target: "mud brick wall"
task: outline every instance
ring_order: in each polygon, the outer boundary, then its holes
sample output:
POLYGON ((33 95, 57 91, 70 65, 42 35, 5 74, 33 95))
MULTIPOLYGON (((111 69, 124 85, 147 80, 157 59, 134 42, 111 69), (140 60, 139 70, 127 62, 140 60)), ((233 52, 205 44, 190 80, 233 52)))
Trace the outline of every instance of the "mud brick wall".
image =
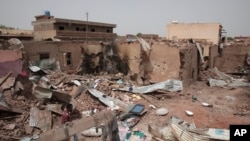
POLYGON ((179 77, 179 70, 180 66, 179 55, 179 51, 177 48, 168 46, 167 44, 154 43, 152 46, 152 50, 151 51, 148 55, 142 56, 142 52, 143 52, 139 43, 124 43, 118 45, 118 48, 120 56, 128 58, 128 62, 130 70, 134 73, 141 73, 141 71, 143 71, 147 78, 154 82, 158 82, 163 81, 169 79, 178 79, 179 77))
POLYGON ((218 52, 218 46, 216 45, 212 46, 210 46, 209 49, 209 68, 214 68, 214 66, 215 58, 219 55, 218 52))
POLYGON ((72 70, 76 68, 79 63, 81 56, 81 50, 80 46, 83 44, 80 42, 60 42, 38 41, 33 41, 29 42, 25 42, 23 43, 24 45, 26 54, 29 61, 34 60, 32 61, 36 61, 40 60, 40 54, 49 54, 50 58, 54 58, 59 61, 60 65, 62 71, 68 70, 72 70), (69 51, 71 54, 71 65, 65 65, 65 62, 64 53, 68 53, 69 51))
MULTIPOLYGON (((146 54, 142 49, 140 44, 136 42, 134 43, 120 43, 112 45, 104 46, 100 44, 91 44, 84 46, 82 42, 69 42, 65 41, 61 42, 44 42, 35 41, 31 42, 24 42, 25 50, 28 60, 33 60, 35 61, 40 60, 40 53, 48 53, 52 59, 53 57, 60 62, 61 70, 64 71, 71 70, 75 70, 79 64, 80 60, 91 65, 82 65, 82 67, 86 69, 86 66, 94 67, 93 73, 96 73, 95 68, 100 69, 99 72, 104 71, 108 71, 111 73, 117 73, 117 70, 121 72, 125 72, 129 71, 133 74, 134 73, 140 74, 143 72, 144 76, 152 82, 157 82, 164 81, 170 79, 175 79, 182 80, 185 86, 187 86, 196 79, 198 74, 197 59, 197 49, 188 47, 184 49, 180 49, 176 47, 173 47, 168 44, 164 43, 153 43, 151 51, 148 52, 146 56, 142 56, 146 54), (71 66, 65 66, 65 59, 63 55, 66 52, 71 52, 72 62, 71 66), (116 71, 110 70, 108 65, 114 65, 117 69, 116 71), (81 45, 82 46, 84 50, 81 49, 81 45), (85 54, 82 56, 82 52, 85 54), (110 56, 110 53, 114 55, 110 56), (112 51, 110 50, 112 47, 112 51)), ((91 74, 91 71, 86 72, 91 74)))
POLYGON ((238 66, 242 66, 246 65, 245 63, 246 55, 249 51, 250 53, 250 48, 249 44, 248 46, 241 44, 243 45, 237 44, 239 45, 235 44, 236 45, 232 45, 224 47, 222 51, 222 55, 220 58, 219 56, 215 58, 214 66, 218 68, 221 71, 226 73, 230 73, 235 72, 235 71, 238 66))
POLYGON ((196 47, 194 47, 190 48, 180 49, 180 61, 181 63, 180 70, 179 74, 180 78, 183 82, 184 87, 186 87, 190 85, 193 82, 197 80, 199 74, 198 73, 199 70, 197 69, 199 68, 198 65, 199 64, 198 51, 196 47))

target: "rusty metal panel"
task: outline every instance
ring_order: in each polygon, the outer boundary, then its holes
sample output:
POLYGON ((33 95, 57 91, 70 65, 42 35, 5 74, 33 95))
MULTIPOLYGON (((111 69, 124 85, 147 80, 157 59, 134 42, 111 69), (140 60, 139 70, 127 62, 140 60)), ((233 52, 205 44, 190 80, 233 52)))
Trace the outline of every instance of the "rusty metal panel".
POLYGON ((39 110, 38 108, 34 107, 33 106, 30 110, 30 116, 29 125, 32 127, 37 127, 44 131, 43 132, 51 130, 52 122, 51 112, 47 110, 39 110))

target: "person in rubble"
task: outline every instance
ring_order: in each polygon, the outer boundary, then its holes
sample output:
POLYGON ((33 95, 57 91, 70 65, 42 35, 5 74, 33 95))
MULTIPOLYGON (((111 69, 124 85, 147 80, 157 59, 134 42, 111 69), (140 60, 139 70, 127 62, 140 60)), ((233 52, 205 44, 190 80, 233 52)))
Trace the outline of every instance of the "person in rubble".
POLYGON ((70 114, 72 110, 72 105, 70 104, 66 104, 68 105, 62 105, 61 110, 62 110, 62 114, 61 119, 62 124, 66 124, 65 123, 70 121, 70 114))
MULTIPOLYGON (((61 110, 62 110, 61 123, 64 124, 70 121, 70 115, 73 109, 72 105, 70 104, 68 104, 64 105, 66 104, 62 105, 61 110)), ((78 141, 78 137, 77 134, 74 134, 73 137, 74 137, 74 141, 78 141)), ((64 140, 62 141, 68 141, 71 139, 69 138, 64 140)))

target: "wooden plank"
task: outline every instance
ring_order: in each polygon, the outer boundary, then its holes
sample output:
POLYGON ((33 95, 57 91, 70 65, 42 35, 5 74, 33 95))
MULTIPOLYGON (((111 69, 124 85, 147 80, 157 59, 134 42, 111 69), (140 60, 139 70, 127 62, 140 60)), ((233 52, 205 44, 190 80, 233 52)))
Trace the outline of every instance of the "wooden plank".
POLYGON ((42 141, 46 141, 50 140, 55 141, 60 141, 66 139, 67 139, 75 134, 83 131, 88 129, 92 127, 100 126, 101 123, 107 123, 112 121, 108 121, 106 120, 111 120, 115 118, 115 116, 113 112, 111 111, 104 111, 106 112, 101 112, 96 114, 96 115, 86 118, 84 118, 70 122, 67 126, 65 125, 62 126, 53 130, 48 131, 41 134, 39 140, 42 141))
POLYGON ((5 77, 1 80, 0 85, 1 86, 7 79, 12 73, 13 72, 9 72, 6 76, 3 76, 5 77))

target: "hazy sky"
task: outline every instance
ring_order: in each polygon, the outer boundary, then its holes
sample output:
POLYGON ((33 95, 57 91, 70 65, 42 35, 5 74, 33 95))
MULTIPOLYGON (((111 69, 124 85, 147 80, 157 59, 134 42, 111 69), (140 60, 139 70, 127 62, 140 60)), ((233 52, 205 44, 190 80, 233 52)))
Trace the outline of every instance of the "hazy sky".
POLYGON ((49 10, 52 15, 58 18, 66 18, 80 20, 86 20, 86 12, 88 12, 90 21, 110 23, 117 24, 117 27, 113 31, 119 35, 132 34, 136 34, 140 32, 146 34, 158 34, 161 36, 166 36, 166 24, 174 20, 177 20, 182 23, 212 22, 217 22, 221 23, 229 36, 250 36, 250 0, 0 0, 0 23, 8 26, 17 27, 20 29, 32 29, 31 21, 35 20, 33 16, 43 14, 45 10, 49 10))

